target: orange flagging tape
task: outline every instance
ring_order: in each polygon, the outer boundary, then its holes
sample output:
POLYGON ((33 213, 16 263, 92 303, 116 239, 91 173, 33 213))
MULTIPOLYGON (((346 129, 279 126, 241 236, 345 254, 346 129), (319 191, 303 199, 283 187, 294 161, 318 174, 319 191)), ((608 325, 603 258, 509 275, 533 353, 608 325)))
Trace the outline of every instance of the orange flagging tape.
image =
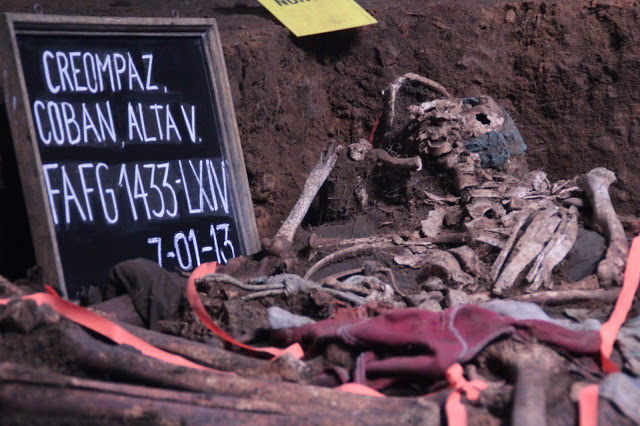
POLYGON ((467 416, 465 407, 461 400, 461 395, 464 391, 467 398, 471 400, 477 400, 481 391, 487 388, 488 384, 482 381, 477 380, 467 381, 463 375, 463 368, 459 363, 455 363, 446 370, 445 376, 449 384, 454 390, 449 395, 445 404, 445 408, 448 424, 452 426, 467 426, 467 416))
POLYGON ((598 410, 598 385, 588 385, 581 389, 579 393, 579 422, 580 426, 597 426, 598 410))
POLYGON ((186 288, 186 296, 192 308, 203 324, 215 334, 224 340, 236 346, 252 352, 265 353, 278 357, 286 353, 288 353, 299 359, 303 357, 304 353, 300 345, 296 343, 284 349, 269 347, 257 348, 241 343, 229 335, 216 324, 207 313, 197 293, 195 286, 195 280, 208 274, 215 273, 217 265, 215 261, 202 264, 195 269, 188 280, 186 288))
POLYGON ((369 136, 369 142, 372 146, 373 145, 375 133, 380 122, 380 120, 383 114, 381 112, 376 119, 375 121, 372 129, 369 136))
POLYGON ((625 321, 628 313, 631 308, 640 280, 640 236, 635 238, 632 242, 626 264, 622 288, 612 313, 608 321, 602 325, 600 332, 601 338, 601 354, 603 370, 608 373, 620 371, 610 360, 611 353, 620 328, 625 321))
POLYGON ((386 397, 385 395, 368 386, 363 385, 355 383, 345 383, 345 384, 338 386, 333 389, 337 390, 357 394, 368 396, 381 397, 386 397))
MULTIPOLYGON (((602 367, 606 373, 618 372, 619 368, 610 360, 611 353, 620 328, 625 321, 632 304, 640 282, 640 235, 633 239, 627 260, 622 287, 612 313, 608 321, 603 324, 600 330, 601 342, 600 348, 602 367)), ((579 406, 580 426, 591 426, 597 424, 598 409, 598 388, 596 384, 583 388, 579 395, 579 406)))
MULTIPOLYGON (((97 314, 63 299, 58 296, 54 289, 46 285, 47 293, 38 293, 20 297, 19 299, 34 300, 38 305, 47 304, 62 316, 106 337, 119 344, 125 344, 134 347, 146 355, 174 365, 228 374, 234 374, 228 372, 212 369, 192 362, 182 357, 164 351, 144 341, 113 322, 97 314)), ((0 299, 0 305, 8 304, 12 300, 18 299, 0 299)))

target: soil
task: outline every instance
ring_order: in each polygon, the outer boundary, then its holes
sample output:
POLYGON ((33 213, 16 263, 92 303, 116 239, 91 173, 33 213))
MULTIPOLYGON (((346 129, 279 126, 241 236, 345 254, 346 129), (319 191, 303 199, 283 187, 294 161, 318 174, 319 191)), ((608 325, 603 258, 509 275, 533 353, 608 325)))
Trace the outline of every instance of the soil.
MULTIPOLYGON (((571 178, 599 166, 614 170, 619 180, 610 190, 617 212, 631 217, 640 215, 640 78, 640 2, 629 0, 534 1, 454 0, 444 2, 429 0, 361 0, 357 1, 379 21, 378 25, 297 39, 256 2, 248 0, 130 1, 40 1, 45 14, 170 17, 176 10, 180 17, 214 17, 218 22, 260 237, 272 237, 299 197, 306 178, 330 140, 345 146, 363 139, 379 144, 372 134, 382 110, 382 91, 397 77, 410 71, 437 81, 456 97, 489 95, 511 115, 528 146, 523 169, 544 170, 552 181, 571 178)), ((372 161, 353 162, 342 153, 335 168, 308 215, 297 246, 304 259, 304 240, 312 230, 320 237, 355 238, 393 232, 411 232, 418 229, 428 207, 418 203, 421 191, 442 194, 451 192, 449 180, 428 161, 422 171, 408 176, 387 173, 372 161), (353 195, 358 186, 366 187, 370 200, 364 210, 353 195)), ((0 156, 0 274, 12 280, 24 277, 34 262, 24 213, 4 207, 22 199, 10 151, 4 141, 0 156)), ((244 337, 267 322, 261 310, 244 308, 218 313, 232 335, 244 337), (231 317, 230 311, 245 317, 231 317)), ((323 296, 312 292, 295 305, 284 306, 292 312, 322 318, 329 316, 323 296)), ((21 0, 0 0, 0 11, 33 13, 34 4, 21 0)), ((602 321, 611 306, 595 303, 572 306, 595 310, 602 321)), ((411 271, 395 275, 401 289, 408 289, 415 278, 411 271)), ((273 272, 283 267, 251 260, 250 269, 273 272)), ((296 263, 291 272, 301 273, 318 258, 296 263)), ((374 253, 368 258, 387 265, 389 253, 374 253)), ((270 306, 280 299, 267 298, 248 306, 270 306)), ((337 272, 326 267, 324 275, 337 272)))
MULTIPOLYGON (((374 26, 297 39, 257 3, 240 0, 191 0, 187 2, 141 1, 50 1, 39 2, 45 14, 171 17, 174 10, 182 17, 213 17, 218 20, 260 235, 272 236, 297 199, 307 174, 330 139, 346 145, 368 136, 381 110, 381 92, 395 77, 411 71, 442 83, 454 96, 490 95, 512 115, 529 148, 526 157, 530 168, 546 171, 552 180, 571 177, 601 165, 616 172, 619 182, 610 190, 619 213, 640 215, 640 166, 636 160, 640 146, 640 77, 637 70, 640 59, 638 17, 639 3, 625 0, 593 0, 573 2, 535 1, 430 1, 400 0, 391 3, 379 0, 363 0, 359 3, 380 21, 374 26)), ((33 3, 16 0, 1 0, 1 11, 33 13, 33 3)), ((346 205, 350 195, 338 182, 336 191, 346 205)), ((331 180, 349 182, 352 175, 342 176, 338 168, 331 180)), ((8 197, 8 183, 0 181, 0 199, 8 197)), ((4 212, 2 223, 11 222, 11 212, 4 212)), ((12 233, 4 224, 0 237, 12 233)), ((11 271, 10 275, 25 275, 23 271, 11 271)))

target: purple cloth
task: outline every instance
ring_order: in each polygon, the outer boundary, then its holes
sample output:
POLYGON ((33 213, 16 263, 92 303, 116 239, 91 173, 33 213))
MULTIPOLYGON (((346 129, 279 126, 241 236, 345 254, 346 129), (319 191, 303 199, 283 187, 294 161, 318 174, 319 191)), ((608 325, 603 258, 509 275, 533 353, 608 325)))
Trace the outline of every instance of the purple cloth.
POLYGON ((501 316, 494 312, 474 305, 463 305, 438 313, 414 308, 410 308, 389 312, 372 318, 358 319, 330 319, 292 329, 277 330, 274 335, 289 344, 296 342, 305 343, 341 342, 362 352, 373 352, 376 356, 366 356, 364 367, 368 375, 399 377, 406 376, 433 377, 443 375, 447 368, 456 362, 464 362, 471 359, 490 342, 499 337, 509 335, 526 339, 532 338, 562 347, 572 352, 585 354, 598 353, 600 346, 600 336, 596 330, 576 331, 548 322, 537 320, 518 320, 501 316))

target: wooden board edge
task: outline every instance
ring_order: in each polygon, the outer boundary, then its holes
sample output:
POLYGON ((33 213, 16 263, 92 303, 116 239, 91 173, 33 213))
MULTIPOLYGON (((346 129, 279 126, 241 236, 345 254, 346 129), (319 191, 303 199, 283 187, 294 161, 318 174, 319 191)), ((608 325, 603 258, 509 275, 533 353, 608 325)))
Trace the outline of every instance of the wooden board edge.
POLYGON ((1 85, 11 130, 11 134, 22 187, 36 260, 43 269, 44 282, 59 289, 65 298, 68 298, 57 242, 55 230, 49 209, 45 186, 41 184, 43 180, 41 159, 36 143, 35 130, 33 124, 16 39, 15 29, 11 18, 5 13, 0 22, 0 67, 2 78, 1 85))
POLYGON ((151 32, 155 31, 164 32, 181 32, 188 31, 206 32, 215 22, 215 18, 168 18, 146 17, 105 17, 83 16, 51 15, 19 13, 5 13, 6 18, 17 30, 32 30, 45 29, 50 31, 55 24, 56 30, 63 31, 69 30, 74 31, 91 30, 91 32, 98 30, 107 31, 151 32))
POLYGON ((226 149, 225 155, 231 162, 231 179, 234 184, 237 195, 237 204, 240 211, 235 213, 240 227, 239 233, 242 239, 243 248, 246 255, 252 255, 261 249, 249 186, 237 124, 233 102, 224 60, 224 56, 216 23, 204 35, 206 41, 204 45, 209 47, 206 56, 211 68, 210 76, 216 103, 220 106, 221 115, 219 125, 224 138, 229 143, 222 146, 226 149), (220 76, 220 80, 215 80, 214 75, 220 76), (251 212, 246 215, 242 212, 251 212))
POLYGON ((234 214, 238 225, 238 232, 244 255, 257 253, 261 248, 230 88, 216 20, 212 18, 117 18, 41 15, 14 13, 3 13, 0 19, 0 62, 3 78, 0 86, 3 90, 23 188, 36 259, 43 268, 46 282, 60 289, 64 297, 68 297, 55 229, 50 213, 42 172, 42 164, 36 143, 35 130, 17 46, 16 34, 28 31, 45 31, 53 34, 66 31, 94 33, 98 31, 125 33, 136 35, 160 35, 173 36, 182 33, 199 34, 203 38, 204 50, 212 92, 217 108, 213 110, 219 121, 224 154, 230 163, 230 178, 236 198, 234 214))

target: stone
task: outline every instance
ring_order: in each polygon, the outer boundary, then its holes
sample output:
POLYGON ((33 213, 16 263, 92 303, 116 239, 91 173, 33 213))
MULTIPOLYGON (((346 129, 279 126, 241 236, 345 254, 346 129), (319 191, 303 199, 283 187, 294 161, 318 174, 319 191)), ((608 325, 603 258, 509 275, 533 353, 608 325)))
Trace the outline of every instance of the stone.
POLYGON ((433 312, 442 312, 443 310, 440 304, 436 301, 431 299, 428 299, 422 303, 417 308, 427 310, 433 312))
POLYGON ((367 153, 372 147, 370 143, 364 139, 360 139, 359 141, 348 146, 349 151, 349 156, 352 160, 357 161, 361 161, 365 158, 367 153))
POLYGON ((434 237, 438 235, 442 229, 443 221, 445 215, 447 210, 444 207, 436 206, 433 210, 429 212, 426 219, 421 221, 421 230, 422 234, 426 237, 434 237))
POLYGON ((468 304, 468 297, 465 292, 461 290, 449 289, 446 296, 445 301, 447 307, 449 308, 466 304, 468 304))
POLYGON ((447 288, 444 284, 441 278, 434 276, 430 276, 426 281, 422 283, 420 287, 426 290, 434 291, 443 290, 447 288))

